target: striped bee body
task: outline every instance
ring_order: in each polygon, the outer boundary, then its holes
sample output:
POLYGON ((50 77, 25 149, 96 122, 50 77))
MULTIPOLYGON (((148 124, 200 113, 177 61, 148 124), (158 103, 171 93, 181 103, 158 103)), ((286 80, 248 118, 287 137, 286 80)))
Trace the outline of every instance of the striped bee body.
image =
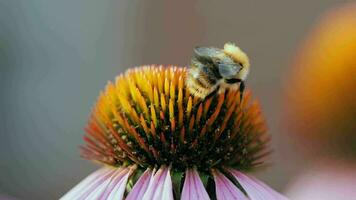
POLYGON ((187 80, 187 85, 191 93, 195 96, 197 96, 201 98, 204 98, 211 93, 218 87, 218 83, 221 79, 222 78, 218 71, 218 70, 211 65, 204 65, 196 59, 192 59, 191 67, 189 70, 187 80))
POLYGON ((245 53, 241 51, 238 47, 230 43, 224 45, 224 49, 220 49, 212 47, 198 47, 194 49, 194 57, 192 58, 190 67, 186 79, 186 84, 191 94, 200 98, 204 99, 218 93, 224 92, 227 88, 235 90, 240 89, 241 95, 242 95, 244 88, 244 83, 249 71, 249 60, 245 53))

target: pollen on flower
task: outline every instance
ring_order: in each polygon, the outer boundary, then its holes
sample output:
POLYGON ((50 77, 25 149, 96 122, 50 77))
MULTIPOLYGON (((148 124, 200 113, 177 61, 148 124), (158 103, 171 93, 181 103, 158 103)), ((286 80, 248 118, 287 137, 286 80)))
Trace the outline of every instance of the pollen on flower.
POLYGON ((268 152, 266 148, 269 138, 266 132, 265 123, 258 104, 251 100, 250 91, 245 93, 241 103, 238 91, 229 90, 224 93, 202 100, 191 95, 185 84, 185 77, 187 69, 183 67, 167 66, 144 66, 128 70, 125 74, 119 75, 114 82, 109 82, 104 90, 100 95, 89 119, 84 138, 86 143, 82 148, 82 156, 89 159, 116 166, 136 165, 140 168, 156 168, 160 166, 171 166, 172 170, 183 172, 190 168, 195 168, 202 172, 208 172, 214 168, 222 168, 227 167, 240 170, 247 170, 261 163, 263 158, 268 152))

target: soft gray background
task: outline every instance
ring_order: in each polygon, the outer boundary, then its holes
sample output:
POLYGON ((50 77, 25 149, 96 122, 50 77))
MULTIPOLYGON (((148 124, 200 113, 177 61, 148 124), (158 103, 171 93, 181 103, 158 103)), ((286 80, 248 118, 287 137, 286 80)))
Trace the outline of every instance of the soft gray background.
POLYGON ((297 153, 284 130, 280 128, 281 105, 283 91, 282 78, 288 70, 288 63, 294 51, 321 14, 331 7, 347 1, 333 0, 277 0, 261 1, 253 0, 245 1, 183 0, 179 1, 99 0, 0 0, 0 193, 6 194, 22 199, 57 199, 98 166, 79 158, 78 147, 82 142, 83 129, 91 108, 99 92, 108 80, 129 67, 144 64, 169 64, 186 65, 189 61, 193 47, 197 45, 207 45, 222 46, 225 41, 237 42, 249 55, 252 63, 252 71, 247 84, 260 100, 273 137, 272 145, 275 151, 271 158, 272 166, 256 175, 278 190, 283 191, 287 183, 294 174, 305 166, 303 159, 297 153))

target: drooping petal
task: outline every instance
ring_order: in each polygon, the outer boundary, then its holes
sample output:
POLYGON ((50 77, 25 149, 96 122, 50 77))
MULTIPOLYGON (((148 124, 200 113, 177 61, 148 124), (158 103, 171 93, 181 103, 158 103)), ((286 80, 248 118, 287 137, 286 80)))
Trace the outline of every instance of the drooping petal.
POLYGON ((81 199, 85 198, 85 194, 87 196, 94 189, 109 177, 113 174, 115 170, 111 168, 104 167, 94 172, 87 177, 78 184, 62 197, 59 199, 63 200, 80 199, 81 199))
POLYGON ((280 194, 262 182, 252 177, 250 177, 236 170, 229 170, 232 175, 234 176, 244 189, 247 193, 251 200, 288 200, 288 198, 280 194))
POLYGON ((242 200, 248 200, 248 198, 224 175, 218 171, 214 170, 213 173, 215 183, 216 195, 217 199, 220 200, 229 200, 233 199, 242 200))
POLYGON ((128 178, 132 171, 131 169, 127 168, 107 168, 107 167, 97 171, 90 175, 80 183, 64 196, 60 200, 70 200, 75 199, 82 200, 80 199, 92 200, 103 199, 101 200, 122 199, 124 194, 128 178))
POLYGON ((131 173, 131 170, 127 168, 124 168, 124 169, 117 173, 112 179, 110 183, 105 190, 103 194, 100 195, 100 199, 103 200, 112 200, 123 199, 124 194, 126 187, 127 182, 129 177, 131 173))
POLYGON ((148 187, 153 173, 151 169, 147 169, 141 176, 137 182, 135 184, 133 188, 130 192, 126 198, 126 200, 134 200, 139 199, 143 197, 148 187))
POLYGON ((173 200, 173 196, 172 183, 170 173, 170 169, 167 167, 161 167, 157 172, 151 179, 148 187, 142 199, 143 200, 173 200))
POLYGON ((185 179, 183 188, 182 193, 181 199, 184 200, 208 200, 210 199, 201 180, 197 171, 193 169, 188 169, 185 174, 185 179))
POLYGON ((105 193, 106 189, 111 182, 113 177, 116 176, 117 172, 114 172, 110 177, 106 179, 100 184, 92 190, 87 192, 86 194, 81 196, 80 199, 92 200, 99 199, 102 194, 105 193))

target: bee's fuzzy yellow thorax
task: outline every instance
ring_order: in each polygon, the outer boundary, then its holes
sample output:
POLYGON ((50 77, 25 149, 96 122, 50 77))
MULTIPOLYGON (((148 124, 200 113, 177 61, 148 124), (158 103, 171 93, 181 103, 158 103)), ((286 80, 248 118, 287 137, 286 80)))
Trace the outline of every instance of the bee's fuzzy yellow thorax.
POLYGON ((250 64, 249 62, 249 58, 247 56, 239 47, 232 43, 226 43, 224 46, 224 53, 225 53, 231 57, 234 60, 241 63, 244 67, 248 68, 250 64))

